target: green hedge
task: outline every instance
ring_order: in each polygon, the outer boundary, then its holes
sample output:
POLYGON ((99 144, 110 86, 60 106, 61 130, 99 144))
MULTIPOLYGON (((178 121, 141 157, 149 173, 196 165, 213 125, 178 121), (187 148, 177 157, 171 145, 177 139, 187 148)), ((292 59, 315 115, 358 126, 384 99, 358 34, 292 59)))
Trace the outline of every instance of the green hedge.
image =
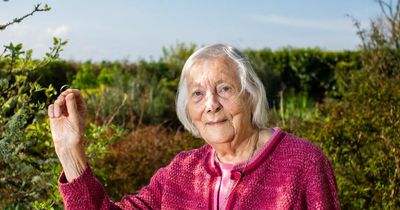
MULTIPOLYGON (((50 84, 57 89, 66 83, 83 91, 89 99, 88 103, 92 111, 91 115, 99 122, 105 123, 111 120, 115 123, 125 128, 131 129, 140 124, 151 125, 162 123, 176 129, 180 125, 175 114, 175 95, 181 69, 185 61, 194 50, 196 46, 179 44, 174 47, 164 49, 164 55, 158 60, 142 60, 133 63, 123 62, 112 62, 106 61, 95 63, 88 61, 84 63, 60 61, 47 66, 41 70, 37 76, 41 85, 45 86, 50 84)), ((361 68, 360 52, 354 51, 346 51, 340 52, 324 51, 320 49, 308 49, 285 48, 274 51, 268 49, 256 50, 244 50, 252 63, 254 68, 265 85, 270 107, 280 109, 280 98, 286 98, 291 95, 303 95, 311 100, 311 103, 320 102, 333 90, 337 89, 335 71, 339 69, 353 70, 361 68)))
POLYGON ((326 51, 316 48, 307 49, 297 48, 284 48, 279 50, 273 51, 269 49, 256 50, 246 50, 245 52, 251 61, 254 68, 264 83, 269 101, 271 106, 278 106, 279 102, 279 92, 283 91, 285 92, 304 93, 314 101, 322 101, 328 92, 336 88, 336 82, 335 71, 344 67, 348 69, 361 69, 361 64, 360 53, 357 51, 326 51))

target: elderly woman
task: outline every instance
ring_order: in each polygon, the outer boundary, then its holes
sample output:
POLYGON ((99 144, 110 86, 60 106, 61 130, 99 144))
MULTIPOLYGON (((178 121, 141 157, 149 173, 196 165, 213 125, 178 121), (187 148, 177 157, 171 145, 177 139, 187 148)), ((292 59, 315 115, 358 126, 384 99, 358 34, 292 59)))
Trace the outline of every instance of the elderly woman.
POLYGON ((339 209, 335 177, 329 162, 320 149, 310 143, 277 128, 267 128, 267 101, 263 85, 257 77, 247 58, 235 48, 225 45, 218 44, 204 47, 196 51, 186 62, 181 75, 177 98, 176 108, 179 119, 188 131, 204 140, 207 144, 200 148, 179 153, 169 165, 158 170, 148 185, 142 188, 138 194, 124 196, 120 202, 111 201, 101 184, 95 177, 87 161, 82 143, 84 130, 84 117, 86 106, 79 91, 72 89, 65 90, 49 108, 50 124, 56 152, 64 170, 59 179, 59 186, 66 209, 339 209))

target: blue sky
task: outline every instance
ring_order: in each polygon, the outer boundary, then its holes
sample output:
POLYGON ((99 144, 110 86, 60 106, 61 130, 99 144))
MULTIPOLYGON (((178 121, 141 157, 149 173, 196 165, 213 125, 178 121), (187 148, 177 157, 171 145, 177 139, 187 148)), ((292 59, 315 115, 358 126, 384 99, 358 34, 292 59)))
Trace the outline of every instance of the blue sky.
POLYGON ((345 15, 348 14, 359 20, 366 26, 369 20, 379 15, 379 6, 372 0, 289 0, 283 1, 261 0, 213 0, 150 0, 80 1, 74 0, 25 1, 9 0, 8 2, 0 1, 0 23, 4 23, 15 17, 21 16, 33 9, 35 3, 49 4, 52 8, 51 12, 39 13, 27 19, 20 24, 11 26, 6 31, 0 31, 0 44, 15 43, 23 43, 26 48, 33 49, 35 57, 42 57, 51 45, 53 35, 69 41, 61 57, 65 59, 84 60, 118 60, 127 59, 133 61, 141 58, 148 59, 152 58, 157 59, 162 53, 162 47, 174 46, 177 42, 191 43, 202 45, 217 43, 224 43, 233 45, 241 49, 250 48, 256 49, 267 48, 278 49, 286 46, 301 47, 318 47, 328 50, 356 49, 359 42, 356 31, 350 18, 345 15))

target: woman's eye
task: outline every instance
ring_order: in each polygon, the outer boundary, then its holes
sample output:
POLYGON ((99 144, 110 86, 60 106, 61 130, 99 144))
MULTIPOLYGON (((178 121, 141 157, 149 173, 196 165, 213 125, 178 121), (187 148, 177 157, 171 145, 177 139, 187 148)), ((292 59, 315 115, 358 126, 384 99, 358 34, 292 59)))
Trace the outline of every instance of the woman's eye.
POLYGON ((202 98, 203 93, 200 91, 194 91, 192 94, 192 101, 197 102, 199 102, 202 98))
POLYGON ((225 85, 222 89, 222 91, 228 92, 230 89, 230 87, 226 86, 225 85))
POLYGON ((193 96, 197 97, 200 96, 201 96, 201 92, 199 91, 195 91, 194 93, 193 91, 193 96))
POLYGON ((231 87, 229 86, 222 86, 219 90, 219 94, 226 94, 230 92, 231 92, 231 87))

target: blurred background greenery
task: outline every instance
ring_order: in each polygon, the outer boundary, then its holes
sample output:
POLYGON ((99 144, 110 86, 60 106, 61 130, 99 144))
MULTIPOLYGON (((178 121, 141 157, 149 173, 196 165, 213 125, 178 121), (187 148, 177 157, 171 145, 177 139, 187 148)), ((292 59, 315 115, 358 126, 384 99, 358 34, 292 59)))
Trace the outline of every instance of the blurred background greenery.
MULTIPOLYGON (((57 189, 57 179, 61 169, 54 152, 49 128, 46 108, 56 97, 61 86, 67 84, 81 90, 88 105, 87 126, 85 137, 87 154, 97 176, 103 183, 112 198, 119 199, 124 194, 136 192, 148 182, 155 170, 167 164, 180 151, 200 147, 205 142, 194 138, 183 129, 175 114, 175 95, 181 69, 186 59, 198 46, 193 44, 179 43, 173 46, 162 48, 163 56, 158 60, 82 62, 60 60, 58 56, 67 42, 54 37, 52 48, 42 60, 32 59, 32 51, 23 49, 23 44, 8 44, 0 56, 0 209, 62 209, 62 201, 57 189)), ((269 126, 277 126, 313 142, 323 149, 333 165, 337 180, 342 209, 400 209, 400 19, 400 0, 396 3, 382 7, 381 17, 370 21, 368 28, 361 28, 358 22, 354 21, 361 42, 357 51, 330 51, 313 48, 304 49, 287 47, 276 50, 264 49, 258 50, 248 49, 244 51, 264 84, 271 109, 269 126)))

